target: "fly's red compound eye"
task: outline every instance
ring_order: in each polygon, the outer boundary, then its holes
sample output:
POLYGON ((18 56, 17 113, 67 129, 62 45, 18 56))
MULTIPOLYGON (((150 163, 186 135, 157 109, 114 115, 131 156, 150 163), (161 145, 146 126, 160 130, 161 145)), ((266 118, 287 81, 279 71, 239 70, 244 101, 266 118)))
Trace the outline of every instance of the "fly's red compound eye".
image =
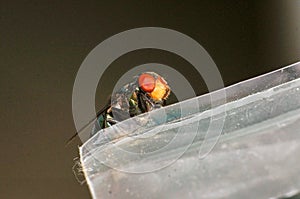
POLYGON ((145 73, 140 75, 138 80, 139 86, 143 91, 148 92, 152 92, 154 90, 155 86, 155 79, 152 75, 145 73))

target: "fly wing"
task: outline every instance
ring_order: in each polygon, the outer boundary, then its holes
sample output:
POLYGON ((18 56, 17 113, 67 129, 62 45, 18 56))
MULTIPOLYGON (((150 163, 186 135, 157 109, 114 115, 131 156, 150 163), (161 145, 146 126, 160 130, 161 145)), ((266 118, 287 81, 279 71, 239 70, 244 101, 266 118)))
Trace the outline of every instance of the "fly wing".
POLYGON ((125 120, 128 119, 128 112, 125 112, 124 110, 112 107, 112 111, 114 120, 116 122, 120 122, 125 120))
POLYGON ((131 115, 132 112, 136 112, 138 108, 131 104, 132 96, 138 89, 137 76, 133 78, 133 81, 123 86, 120 90, 115 93, 112 94, 107 103, 101 110, 97 112, 97 114, 96 118, 93 118, 68 140, 66 145, 67 145, 77 136, 85 131, 92 125, 93 125, 92 132, 90 132, 90 136, 94 135, 96 133, 101 129, 106 127, 105 123, 115 124, 115 123, 123 121, 135 115, 131 115), (110 120, 108 117, 106 116, 110 116, 110 120))
POLYGON ((119 121, 117 122, 123 121, 131 117, 132 107, 133 109, 132 102, 131 104, 132 97, 137 90, 138 90, 137 77, 135 77, 132 82, 129 83, 125 85, 117 92, 112 94, 111 101, 112 113, 114 120, 119 121))
POLYGON ((90 133, 89 137, 90 137, 101 129, 101 121, 99 121, 110 107, 111 107, 110 104, 111 100, 109 99, 111 98, 110 96, 108 101, 104 107, 97 112, 96 118, 93 118, 79 130, 74 134, 67 140, 66 145, 67 146, 79 135, 85 134, 88 128, 93 125, 92 130, 90 133))

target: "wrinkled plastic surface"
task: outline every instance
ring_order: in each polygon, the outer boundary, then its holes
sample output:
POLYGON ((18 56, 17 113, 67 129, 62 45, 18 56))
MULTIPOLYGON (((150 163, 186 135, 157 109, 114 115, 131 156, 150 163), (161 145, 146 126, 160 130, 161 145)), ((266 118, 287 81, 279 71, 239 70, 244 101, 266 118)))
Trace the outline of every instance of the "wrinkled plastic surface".
POLYGON ((209 94, 188 100, 157 110, 150 114, 145 114, 125 121, 112 127, 99 132, 80 147, 81 161, 90 190, 94 198, 271 198, 288 197, 299 193, 300 187, 300 63, 296 63, 279 70, 257 77, 209 94), (227 97, 220 95, 225 92, 227 97))

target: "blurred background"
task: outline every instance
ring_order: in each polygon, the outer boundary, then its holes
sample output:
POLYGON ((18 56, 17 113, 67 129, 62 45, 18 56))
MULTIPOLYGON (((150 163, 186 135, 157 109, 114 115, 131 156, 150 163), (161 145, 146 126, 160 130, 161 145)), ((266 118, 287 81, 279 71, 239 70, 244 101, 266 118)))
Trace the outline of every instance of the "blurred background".
MULTIPOLYGON (((82 62, 91 50, 101 42, 110 36, 129 29, 148 26, 164 27, 179 31, 193 38, 205 48, 217 65, 226 86, 233 84, 282 67, 300 60, 300 0, 266 1, 184 1, 151 1, 146 2, 134 1, 75 1, 9 1, 1 0, 0 5, 0 56, 1 126, 0 151, 1 163, 0 198, 91 198, 86 184, 80 185, 76 180, 72 172, 73 160, 78 154, 79 138, 65 148, 66 142, 75 132, 72 114, 72 90, 76 74, 82 62)), ((99 83, 96 98, 96 109, 99 110, 112 90, 115 83, 122 74, 135 66, 145 63, 154 62, 166 64, 178 70, 189 80, 198 95, 208 92, 201 78, 187 62, 173 54, 157 50, 142 50, 126 54, 113 62, 99 83)))

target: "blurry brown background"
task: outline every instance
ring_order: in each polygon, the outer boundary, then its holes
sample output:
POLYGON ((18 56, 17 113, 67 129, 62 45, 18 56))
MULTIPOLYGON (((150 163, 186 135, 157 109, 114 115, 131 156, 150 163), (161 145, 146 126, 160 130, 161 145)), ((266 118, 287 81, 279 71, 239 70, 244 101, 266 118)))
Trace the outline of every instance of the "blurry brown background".
MULTIPOLYGON (((73 160, 78 154, 79 138, 66 149, 65 142, 75 131, 72 116, 71 106, 72 88, 76 73, 87 54, 102 41, 115 34, 128 29, 147 26, 155 26, 173 29, 188 35, 198 41, 208 52, 214 60, 222 74, 225 85, 229 85, 281 67, 300 60, 300 0, 284 1, 197 1, 193 2, 179 1, 123 1, 109 3, 109 1, 5 1, 1 0, 0 5, 0 90, 1 100, 0 177, 0 198, 91 198, 86 184, 82 186, 77 182, 72 172, 73 160)), ((149 62, 160 62, 183 69, 187 63, 165 52, 147 51, 135 52, 124 56, 114 62, 106 74, 111 72, 116 75, 107 76, 101 79, 96 100, 98 110, 106 96, 110 93, 114 83, 123 72, 136 65, 149 62)), ((183 70, 186 77, 190 79, 198 94, 205 92, 205 86, 197 86, 197 79, 193 78, 195 70, 183 70)))

